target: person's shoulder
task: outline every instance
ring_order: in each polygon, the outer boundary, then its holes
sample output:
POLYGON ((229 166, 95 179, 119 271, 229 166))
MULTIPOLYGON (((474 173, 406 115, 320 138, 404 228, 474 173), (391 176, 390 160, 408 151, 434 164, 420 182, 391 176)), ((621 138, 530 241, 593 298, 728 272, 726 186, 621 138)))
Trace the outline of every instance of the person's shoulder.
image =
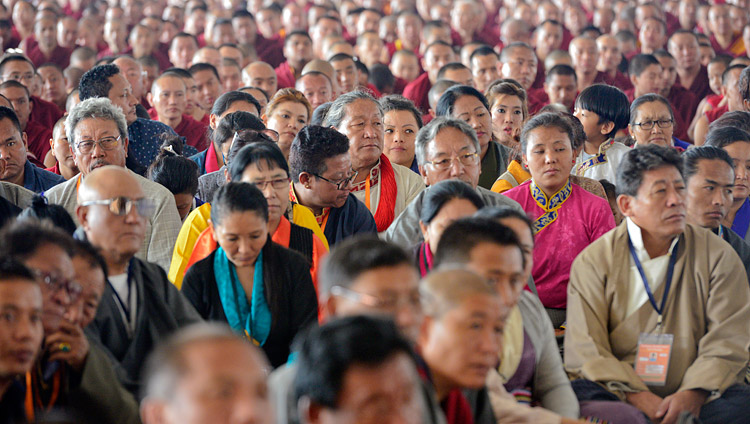
POLYGON ((32 165, 33 172, 38 176, 48 181, 53 182, 56 184, 59 184, 66 181, 62 176, 38 167, 32 165))
POLYGON ((142 188, 148 197, 156 198, 153 200, 157 200, 161 203, 165 200, 173 200, 172 194, 167 188, 160 184, 150 180, 134 172, 130 171, 131 175, 138 180, 142 188))
POLYGON ((61 197, 65 196, 69 191, 74 190, 77 185, 78 180, 80 173, 69 180, 61 182, 48 190, 45 191, 45 195, 48 199, 54 203, 58 203, 61 197))
MULTIPOLYGON (((574 262, 578 262, 580 260, 585 260, 592 261, 592 256, 599 258, 603 252, 613 252, 615 245, 621 241, 626 243, 625 238, 628 235, 626 222, 624 219, 621 224, 608 231, 600 237, 589 244, 576 258, 574 262)), ((599 261, 599 259, 595 259, 594 262, 602 262, 598 265, 607 265, 606 263, 599 261)))
POLYGON ((477 189, 485 200, 485 203, 494 205, 500 203, 507 204, 508 201, 516 203, 529 191, 528 187, 531 182, 531 178, 518 185, 502 193, 503 194, 492 191, 488 191, 494 195, 489 199, 494 201, 494 203, 488 202, 488 197, 489 195, 484 192, 484 188, 478 186, 477 189))
POLYGON ((415 173, 411 169, 395 163, 391 163, 393 170, 397 177, 397 179, 401 179, 407 182, 411 185, 420 185, 424 188, 424 183, 420 175, 415 173))
POLYGON ((182 288, 183 287, 190 285, 194 278, 188 278, 188 276, 192 277, 194 276, 197 278, 205 278, 207 276, 213 276, 213 267, 216 251, 217 250, 213 250, 208 256, 197 261, 185 270, 185 277, 183 280, 182 288))

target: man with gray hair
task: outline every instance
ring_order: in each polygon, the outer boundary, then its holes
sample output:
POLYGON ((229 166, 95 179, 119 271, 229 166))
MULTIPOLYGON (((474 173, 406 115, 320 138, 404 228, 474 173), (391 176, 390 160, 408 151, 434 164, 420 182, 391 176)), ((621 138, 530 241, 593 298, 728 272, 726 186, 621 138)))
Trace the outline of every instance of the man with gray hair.
POLYGON ((424 182, 429 187, 419 194, 394 221, 385 234, 385 239, 402 246, 412 246, 422 241, 419 223, 423 200, 430 186, 444 180, 458 179, 472 186, 482 198, 487 206, 509 205, 521 211, 520 205, 511 199, 478 186, 479 176, 481 169, 479 157, 480 148, 476 133, 465 121, 441 115, 433 120, 419 131, 415 143, 415 150, 420 172, 424 182))
POLYGON ((384 140, 383 111, 378 101, 367 92, 358 90, 343 94, 334 101, 326 115, 323 125, 333 127, 349 139, 349 154, 352 168, 356 173, 352 181, 351 193, 366 205, 374 217, 379 232, 386 231, 393 221, 414 199, 424 188, 424 184, 416 174, 406 167, 393 163, 383 154, 384 140))
POLYGON ((197 324, 182 330, 156 349, 149 358, 146 365, 144 398, 141 404, 141 417, 144 424, 159 424, 251 422, 261 424, 273 424, 273 412, 266 381, 267 360, 258 348, 239 338, 225 324, 197 324), (226 387, 232 387, 227 396, 221 396, 218 401, 207 402, 205 393, 226 392, 226 387))
MULTIPOLYGON (((67 117, 65 127, 76 165, 81 172, 78 176, 49 190, 45 194, 51 203, 60 204, 76 219, 77 193, 81 180, 95 169, 108 165, 124 167, 127 154, 129 141, 127 124, 124 114, 106 98, 92 98, 83 101, 72 109, 67 117)), ((133 177, 140 185, 146 196, 155 203, 155 213, 147 220, 145 235, 141 247, 136 256, 144 260, 155 263, 168 270, 171 259, 171 253, 181 226, 181 222, 172 193, 159 184, 151 181, 131 172, 133 177)))

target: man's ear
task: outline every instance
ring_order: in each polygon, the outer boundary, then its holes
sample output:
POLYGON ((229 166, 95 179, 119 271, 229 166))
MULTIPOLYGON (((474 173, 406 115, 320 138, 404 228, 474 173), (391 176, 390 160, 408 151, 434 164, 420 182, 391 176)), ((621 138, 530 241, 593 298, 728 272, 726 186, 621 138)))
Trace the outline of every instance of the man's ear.
POLYGON ((77 206, 75 210, 75 214, 80 224, 84 229, 85 230, 87 226, 87 211, 88 213, 87 207, 85 207, 77 206))
POLYGON ((298 175, 299 183, 303 185, 303 186, 307 186, 311 180, 311 175, 306 172, 303 172, 298 175))
POLYGON ((417 338, 417 345, 422 346, 426 346, 430 336, 434 322, 433 318, 430 316, 425 316, 420 327, 419 334, 417 338))
POLYGON ((153 101, 153 94, 150 92, 148 92, 146 96, 148 103, 152 105, 154 104, 153 101))
POLYGON ((628 195, 622 194, 616 197, 616 203, 622 215, 626 216, 630 216, 632 212, 632 204, 633 198, 628 195))
MULTIPOLYGON (((28 149, 28 137, 26 131, 22 132, 22 139, 24 147, 28 149)), ((43 161, 43 158, 42 159, 43 161)))
POLYGON ((426 243, 429 243, 427 228, 428 230, 428 224, 426 224, 421 220, 419 220, 419 225, 423 238, 426 243))
POLYGON ((424 169, 424 166, 420 164, 421 165, 418 165, 419 172, 422 177, 425 186, 429 186, 429 182, 424 169))
POLYGON ((744 101, 743 99, 743 104, 745 111, 750 111, 750 100, 746 99, 744 101))
POLYGON ((608 121, 601 125, 601 134, 605 135, 611 133, 614 129, 615 125, 613 121, 608 121))
POLYGON ((635 75, 630 75, 629 78, 631 83, 634 87, 636 86, 637 78, 635 75))

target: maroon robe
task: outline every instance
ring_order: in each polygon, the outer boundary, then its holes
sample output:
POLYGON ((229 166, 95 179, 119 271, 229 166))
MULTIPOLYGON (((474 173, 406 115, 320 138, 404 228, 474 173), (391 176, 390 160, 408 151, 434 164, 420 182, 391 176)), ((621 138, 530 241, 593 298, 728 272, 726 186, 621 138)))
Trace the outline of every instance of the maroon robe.
POLYGON ((546 70, 544 65, 544 61, 540 60, 539 59, 538 63, 536 76, 533 84, 532 85, 531 89, 542 89, 544 85, 546 78, 546 70))
POLYGON ((49 57, 45 56, 45 55, 40 48, 38 42, 30 39, 27 43, 27 56, 32 62, 36 68, 37 68, 46 63, 54 63, 62 69, 66 69, 70 63, 70 57, 73 50, 59 46, 58 46, 52 51, 49 57))
POLYGON ((420 76, 410 83, 406 85, 403 92, 403 96, 412 101, 419 110, 424 114, 428 112, 430 107, 429 104, 428 93, 432 86, 428 76, 427 72, 423 72, 420 76))
MULTIPOLYGON (((673 108, 676 115, 680 115, 683 121, 689 125, 692 121, 695 115, 699 100, 692 92, 687 90, 682 86, 676 83, 670 90, 667 97, 673 108)), ((678 137, 684 140, 687 138, 678 137)))
MULTIPOLYGON (((707 73, 707 69, 705 66, 701 65, 698 73, 690 87, 689 86, 689 91, 698 99, 702 99, 708 95, 712 94, 707 73)), ((680 83, 680 78, 678 74, 677 79, 675 84, 680 83)))
POLYGON ((208 147, 207 126, 187 115, 183 114, 181 122, 174 129, 177 134, 185 138, 187 144, 196 148, 199 152, 203 151, 208 147))
POLYGON ((278 89, 287 88, 295 88, 296 79, 293 71, 287 61, 283 61, 275 70, 277 77, 278 89))
MULTIPOLYGON (((284 39, 279 38, 271 39, 267 39, 260 34, 257 34, 255 44, 256 52, 260 60, 267 63, 272 67, 276 68, 280 66, 286 59, 283 54, 284 43, 284 39)), ((279 88, 283 88, 280 85, 279 88)))
POLYGON ((399 77, 395 77, 395 80, 393 89, 393 93, 396 94, 402 94, 405 88, 408 83, 407 81, 399 77))
POLYGON ((50 128, 53 128, 56 122, 63 116, 63 112, 53 103, 32 95, 30 100, 33 105, 29 121, 33 121, 40 125, 50 128))
POLYGON ((716 120, 728 111, 728 106, 726 104, 722 106, 705 112, 705 115, 707 119, 709 124, 716 120))
POLYGON ((742 33, 735 33, 731 42, 726 48, 722 47, 719 43, 714 34, 712 34, 709 38, 712 47, 716 54, 724 54, 729 55, 733 57, 744 56, 745 54, 745 50, 743 46, 742 51, 738 48, 738 43, 743 41, 742 37, 742 33))
POLYGON ((536 114, 539 110, 549 103, 549 99, 546 93, 543 89, 537 89, 531 88, 528 93, 527 103, 528 111, 530 115, 536 114))
POLYGON ((616 71, 615 77, 611 77, 609 73, 604 73, 604 82, 609 85, 616 87, 623 91, 631 90, 634 87, 628 77, 619 71, 616 71))
POLYGON ((50 142, 52 135, 51 127, 46 127, 31 120, 29 120, 24 132, 27 134, 27 141, 28 145, 27 150, 31 153, 42 163, 43 163, 47 153, 51 149, 50 142))

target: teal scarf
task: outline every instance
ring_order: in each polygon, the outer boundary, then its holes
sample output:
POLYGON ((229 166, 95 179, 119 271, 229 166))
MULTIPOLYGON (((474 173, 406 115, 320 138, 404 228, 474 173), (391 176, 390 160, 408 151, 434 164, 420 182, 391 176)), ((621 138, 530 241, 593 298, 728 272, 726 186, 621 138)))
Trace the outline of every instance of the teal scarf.
POLYGON ((264 294, 263 265, 262 251, 258 256, 254 268, 254 278, 253 282, 252 305, 248 304, 246 294, 238 278, 235 266, 229 261, 224 250, 220 247, 216 250, 214 262, 214 273, 221 301, 228 323, 233 330, 244 335, 257 346, 263 346, 267 340, 271 329, 272 317, 264 294))

